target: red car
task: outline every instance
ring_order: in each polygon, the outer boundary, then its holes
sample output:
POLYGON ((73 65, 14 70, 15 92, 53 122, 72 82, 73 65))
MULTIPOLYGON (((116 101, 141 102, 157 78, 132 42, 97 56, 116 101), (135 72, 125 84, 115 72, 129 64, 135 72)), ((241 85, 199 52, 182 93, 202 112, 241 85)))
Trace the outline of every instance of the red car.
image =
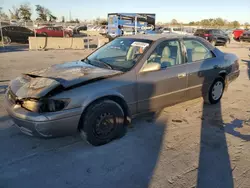
POLYGON ((233 35, 235 40, 239 40, 242 35, 243 34, 245 30, 241 29, 237 29, 233 31, 233 35))
POLYGON ((41 34, 48 37, 72 37, 72 35, 73 35, 71 31, 63 29, 63 27, 41 27, 43 28, 35 29, 35 31, 37 34, 41 34))

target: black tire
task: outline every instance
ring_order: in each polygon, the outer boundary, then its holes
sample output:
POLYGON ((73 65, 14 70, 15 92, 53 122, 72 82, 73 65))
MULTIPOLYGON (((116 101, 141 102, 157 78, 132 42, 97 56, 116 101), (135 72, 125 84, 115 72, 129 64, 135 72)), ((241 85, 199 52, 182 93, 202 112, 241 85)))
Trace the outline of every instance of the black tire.
POLYGON ((225 82, 223 78, 221 77, 219 77, 215 79, 213 83, 210 87, 208 94, 208 101, 206 101, 210 104, 214 104, 218 103, 221 99, 223 95, 225 87, 225 82), (222 90, 220 96, 216 98, 214 95, 214 87, 219 83, 223 84, 222 85, 222 90))
POLYGON ((79 127, 81 136, 89 143, 95 146, 103 145, 115 139, 120 138, 125 135, 126 131, 125 121, 124 114, 123 110, 120 105, 115 102, 111 100, 105 100, 92 104, 82 116, 79 127))
POLYGON ((7 45, 11 43, 11 41, 10 37, 6 36, 3 36, 3 39, 4 45, 7 45))

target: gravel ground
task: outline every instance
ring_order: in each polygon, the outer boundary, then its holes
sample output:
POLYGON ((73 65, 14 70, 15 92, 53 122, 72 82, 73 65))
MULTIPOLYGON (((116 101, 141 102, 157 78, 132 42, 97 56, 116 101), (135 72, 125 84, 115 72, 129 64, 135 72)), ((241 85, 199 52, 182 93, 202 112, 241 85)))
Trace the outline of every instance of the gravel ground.
POLYGON ((248 188, 250 184, 250 114, 249 106, 250 96, 250 72, 248 68, 250 61, 248 54, 247 44, 232 43, 227 48, 220 47, 223 51, 236 53, 242 60, 240 65, 241 73, 240 77, 230 85, 220 104, 212 106, 203 105, 202 99, 197 99, 166 108, 161 113, 157 119, 153 119, 149 116, 135 119, 126 136, 109 144, 99 147, 93 147, 82 141, 78 135, 53 139, 40 139, 24 135, 15 127, 3 108, 2 103, 4 90, 9 80, 24 72, 39 68, 47 67, 49 65, 83 58, 89 51, 33 51, 0 53, 0 175, 0 188, 14 188, 18 187, 31 188, 57 188, 100 188, 144 188, 148 187, 155 188, 192 188, 196 187, 203 188, 248 188))

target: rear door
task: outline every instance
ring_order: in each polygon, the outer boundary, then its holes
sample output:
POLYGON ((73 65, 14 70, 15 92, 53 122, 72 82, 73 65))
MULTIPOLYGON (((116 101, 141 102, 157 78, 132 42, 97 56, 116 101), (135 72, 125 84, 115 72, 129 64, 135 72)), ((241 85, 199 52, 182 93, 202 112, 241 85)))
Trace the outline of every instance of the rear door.
POLYGON ((205 32, 204 29, 197 29, 195 33, 194 34, 195 36, 204 37, 205 32))
POLYGON ((21 36, 20 31, 20 27, 12 26, 10 26, 8 31, 9 35, 9 37, 10 37, 12 42, 19 42, 21 37, 20 34, 21 36))
POLYGON ((25 42, 28 41, 28 37, 30 36, 34 36, 33 30, 32 32, 30 29, 24 27, 20 27, 20 40, 25 42))
POLYGON ((183 60, 182 49, 179 40, 167 40, 162 42, 158 44, 151 54, 147 58, 147 60, 144 65, 152 63, 156 63, 160 64, 161 68, 159 71, 143 72, 143 69, 138 73, 137 78, 138 88, 137 86, 138 108, 138 112, 152 111, 163 108, 163 107, 183 101, 186 99, 187 77, 187 69, 186 65, 183 60))
POLYGON ((186 53, 187 71, 188 73, 187 78, 188 84, 187 89, 187 95, 188 99, 192 99, 195 98, 200 97, 205 94, 206 94, 208 88, 207 86, 213 81, 215 77, 214 78, 215 71, 217 74, 217 68, 215 58, 216 58, 212 51, 207 47, 204 43, 197 39, 185 39, 184 38, 183 43, 186 49, 186 53))
POLYGON ((54 30, 56 37, 63 37, 64 33, 63 35, 63 28, 61 27, 55 27, 54 30))

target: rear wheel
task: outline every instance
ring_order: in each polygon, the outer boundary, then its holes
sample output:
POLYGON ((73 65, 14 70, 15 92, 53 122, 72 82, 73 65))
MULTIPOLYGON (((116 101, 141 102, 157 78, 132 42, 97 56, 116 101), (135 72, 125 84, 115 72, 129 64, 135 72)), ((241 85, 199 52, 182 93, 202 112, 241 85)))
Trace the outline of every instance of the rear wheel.
POLYGON ((119 138, 126 134, 126 129, 124 121, 125 119, 123 110, 120 105, 115 102, 111 100, 104 100, 93 104, 89 107, 88 108, 86 112, 82 117, 80 123, 80 128, 79 126, 81 136, 85 139, 91 144, 95 146, 97 146, 105 144, 117 138, 119 138))
POLYGON ((225 82, 223 78, 222 77, 218 77, 213 83, 210 88, 208 94, 208 101, 210 104, 214 104, 218 103, 221 99, 223 95, 225 86, 225 82))
POLYGON ((214 47, 216 45, 216 41, 214 40, 212 40, 211 43, 214 47))

